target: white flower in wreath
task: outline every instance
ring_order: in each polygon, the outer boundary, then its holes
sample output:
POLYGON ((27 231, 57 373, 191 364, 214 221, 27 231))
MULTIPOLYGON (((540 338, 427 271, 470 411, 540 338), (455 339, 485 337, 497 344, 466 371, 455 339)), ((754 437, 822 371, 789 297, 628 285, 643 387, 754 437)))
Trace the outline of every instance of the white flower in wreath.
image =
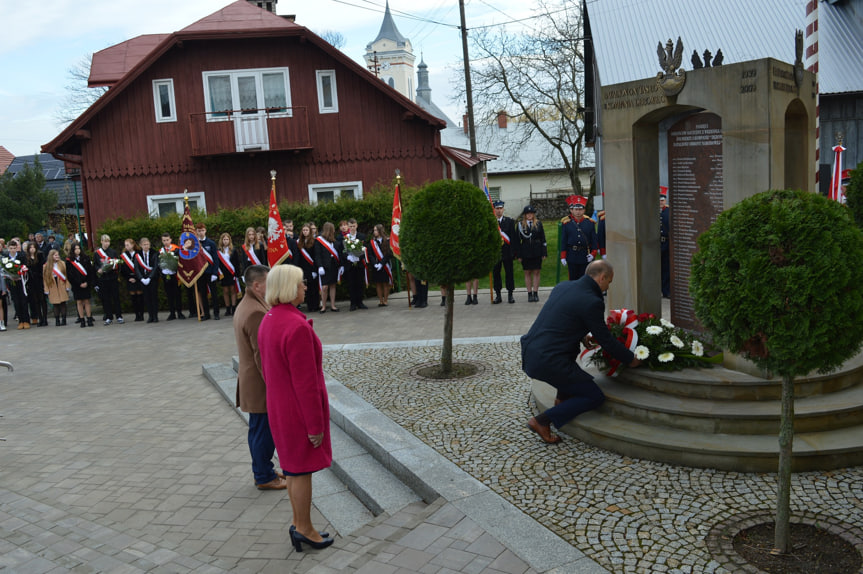
POLYGON ((672 353, 671 352, 667 352, 660 354, 658 357, 659 362, 663 363, 667 363, 673 361, 675 357, 676 356, 672 353))
POLYGON ((650 354, 649 350, 646 346, 638 345, 635 349, 634 353, 636 358, 640 360, 644 360, 648 358, 650 354))
POLYGON ((673 328, 674 324, 667 320, 661 317, 660 321, 661 325, 668 328, 673 328))
POLYGON ((662 333, 662 327, 654 325, 650 325, 646 329, 647 334, 652 335, 657 335, 662 333))
POLYGON ((694 340, 691 346, 692 352, 695 356, 699 357, 703 356, 704 351, 704 347, 700 341, 694 340))
POLYGON ((680 338, 675 335, 672 335, 669 340, 670 340, 671 344, 678 348, 682 348, 684 347, 684 343, 680 338))

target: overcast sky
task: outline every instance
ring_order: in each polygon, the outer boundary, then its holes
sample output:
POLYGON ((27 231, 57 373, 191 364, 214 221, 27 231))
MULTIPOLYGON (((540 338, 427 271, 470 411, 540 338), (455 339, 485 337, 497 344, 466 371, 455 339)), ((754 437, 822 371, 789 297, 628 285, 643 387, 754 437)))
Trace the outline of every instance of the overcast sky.
MULTIPOLYGON (((142 34, 175 32, 229 4, 231 0, 52 0, 34 1, 0 0, 0 20, 3 24, 0 46, 0 143, 16 156, 39 153, 41 145, 53 139, 63 129, 54 120, 56 110, 65 95, 65 86, 69 83, 68 70, 89 54, 142 34)), ((464 105, 451 101, 451 82, 461 58, 458 0, 390 0, 390 8, 399 31, 412 42, 418 65, 421 51, 429 70, 433 101, 457 122, 464 105)), ((329 30, 339 31, 347 42, 341 50, 361 64, 366 44, 375 39, 383 17, 385 0, 278 0, 278 15, 295 14, 297 23, 319 33, 329 30)), ((533 0, 467 0, 467 30, 475 26, 504 23, 531 15, 533 0)))

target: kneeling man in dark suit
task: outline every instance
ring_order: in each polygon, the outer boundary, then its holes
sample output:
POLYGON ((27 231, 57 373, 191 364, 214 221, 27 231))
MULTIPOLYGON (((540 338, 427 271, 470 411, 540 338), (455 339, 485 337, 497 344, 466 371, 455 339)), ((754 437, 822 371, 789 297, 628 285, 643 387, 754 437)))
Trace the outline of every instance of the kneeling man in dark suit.
POLYGON ((590 333, 605 351, 624 364, 634 367, 641 363, 630 350, 612 336, 604 320, 605 308, 602 293, 607 290, 615 274, 608 260, 595 260, 587 267, 586 274, 578 280, 559 283, 553 290, 528 333, 521 337, 522 368, 528 376, 546 382, 557 389, 557 399, 554 406, 528 421, 528 427, 548 443, 559 443, 561 438, 551 432, 550 423, 559 429, 579 414, 600 407, 605 397, 591 375, 582 370, 576 362, 580 351, 580 342, 590 333))

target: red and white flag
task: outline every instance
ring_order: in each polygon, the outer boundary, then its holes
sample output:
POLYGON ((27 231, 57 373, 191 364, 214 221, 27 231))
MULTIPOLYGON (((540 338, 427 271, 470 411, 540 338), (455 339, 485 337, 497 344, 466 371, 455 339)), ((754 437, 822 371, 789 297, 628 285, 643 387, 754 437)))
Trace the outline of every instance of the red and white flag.
POLYGON ((842 184, 843 162, 843 153, 847 149, 840 144, 833 147, 834 157, 834 162, 830 186, 829 195, 830 199, 837 201, 844 204, 846 200, 842 184))
POLYGON ((391 249, 394 256, 400 260, 401 258, 399 239, 402 211, 400 199, 400 187, 399 183, 396 183, 394 194, 393 206, 391 224, 391 231, 389 240, 391 249))
POLYGON ((291 255, 283 225, 276 200, 275 183, 275 178, 273 177, 272 182, 269 213, 268 224, 267 255, 269 266, 273 267, 281 263, 291 255))

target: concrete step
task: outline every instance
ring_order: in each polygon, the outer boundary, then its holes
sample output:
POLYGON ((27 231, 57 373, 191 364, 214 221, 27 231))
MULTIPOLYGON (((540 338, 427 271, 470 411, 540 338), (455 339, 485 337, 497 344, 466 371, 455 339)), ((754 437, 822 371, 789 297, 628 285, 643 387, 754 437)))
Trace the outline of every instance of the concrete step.
MULTIPOLYGON (((319 472, 315 474, 315 505, 342 534, 347 534, 368 523, 373 517, 386 512, 391 513, 421 499, 417 494, 396 477, 362 446, 337 425, 336 420, 331 420, 331 439, 333 450, 333 466, 326 472, 333 474, 331 478, 323 474, 321 480, 325 482, 325 495, 320 493, 317 485, 319 472), (333 481, 343 485, 341 489, 333 481)), ((236 394, 238 360, 235 355, 230 364, 203 364, 203 374, 219 391, 230 405, 234 407, 236 394)), ((248 414, 234 408, 234 410, 248 422, 248 414)))
MULTIPOLYGON (((777 400, 781 398, 781 378, 764 378, 717 366, 712 368, 662 372, 645 369, 629 369, 621 372, 619 377, 632 385, 664 394, 694 398, 726 400, 777 400)), ((825 375, 815 373, 795 378, 795 397, 801 398, 835 392, 857 385, 863 378, 863 352, 845 363, 837 372, 825 375)), ((592 366, 585 370, 597 372, 592 366)))
MULTIPOLYGON (((618 378, 611 378, 600 375, 596 378, 607 398, 600 411, 616 417, 675 428, 704 432, 735 434, 777 434, 780 424, 781 404, 780 400, 765 400, 755 401, 693 398, 663 394, 632 385, 618 378)), ((858 385, 834 392, 795 400, 795 432, 811 432, 839 429, 863 424, 863 385, 858 385)))
MULTIPOLYGON (((560 430, 590 444, 632 457, 659 461, 679 465, 747 472, 775 472, 778 467, 778 428, 775 434, 731 434, 684 429, 624 418, 601 409, 580 415, 560 430)), ((794 438, 792 467, 794 472, 845 467, 863 464, 863 425, 822 431, 796 433, 794 438)), ((544 383, 535 381, 531 389, 538 408, 542 411, 553 403, 556 390, 544 383)))

